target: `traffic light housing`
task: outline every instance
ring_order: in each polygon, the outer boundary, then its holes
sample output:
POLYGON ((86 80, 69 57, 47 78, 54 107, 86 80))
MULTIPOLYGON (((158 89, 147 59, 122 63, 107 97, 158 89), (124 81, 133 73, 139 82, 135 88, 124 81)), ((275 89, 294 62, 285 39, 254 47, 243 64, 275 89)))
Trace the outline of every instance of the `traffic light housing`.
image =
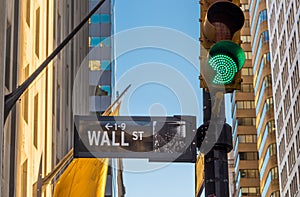
POLYGON ((225 92, 232 92, 237 89, 240 89, 241 83, 241 76, 240 72, 245 62, 245 55, 243 49, 239 46, 240 40, 239 35, 239 31, 242 27, 244 23, 244 15, 240 7, 230 1, 203 1, 200 2, 201 6, 201 36, 200 41, 203 48, 207 50, 207 53, 201 52, 201 67, 200 86, 203 88, 208 89, 212 87, 216 89, 225 89, 225 92))

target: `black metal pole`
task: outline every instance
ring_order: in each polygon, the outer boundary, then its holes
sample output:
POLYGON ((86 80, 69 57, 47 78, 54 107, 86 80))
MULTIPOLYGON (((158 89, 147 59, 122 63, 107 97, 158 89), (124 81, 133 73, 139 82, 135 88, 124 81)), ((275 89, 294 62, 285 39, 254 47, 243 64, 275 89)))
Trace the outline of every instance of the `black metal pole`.
POLYGON ((204 158, 205 186, 205 197, 229 197, 228 161, 227 154, 229 152, 232 150, 232 135, 231 126, 225 123, 225 110, 224 93, 216 91, 211 92, 204 90, 203 93, 203 116, 204 124, 199 127, 197 131, 197 142, 198 146, 205 154, 204 158), (213 147, 209 150, 211 143, 214 143, 213 147), (210 128, 208 131, 208 127, 210 128))
POLYGON ((24 92, 37 77, 47 66, 56 56, 68 43, 76 34, 85 24, 89 19, 101 6, 105 1, 106 0, 100 0, 99 2, 89 13, 74 29, 63 41, 46 59, 32 74, 32 75, 27 78, 21 85, 9 94, 5 95, 4 108, 4 125, 5 123, 7 118, 12 108, 24 92))
POLYGON ((204 159, 205 179, 205 197, 229 197, 229 187, 228 160, 227 153, 231 151, 232 149, 231 126, 227 124, 224 124, 221 134, 217 142, 213 148, 206 154, 204 159))

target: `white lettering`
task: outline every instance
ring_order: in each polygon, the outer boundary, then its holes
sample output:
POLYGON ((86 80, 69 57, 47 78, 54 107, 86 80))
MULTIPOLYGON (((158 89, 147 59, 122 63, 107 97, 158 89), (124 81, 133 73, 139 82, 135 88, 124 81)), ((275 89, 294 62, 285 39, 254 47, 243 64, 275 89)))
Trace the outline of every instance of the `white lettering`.
POLYGON ((143 135, 144 131, 133 131, 132 136, 133 134, 133 138, 131 139, 136 140, 140 140, 140 142, 143 138, 143 135))
POLYGON ((138 139, 137 131, 133 131, 132 136, 133 134, 133 138, 131 139, 136 140, 138 139))
POLYGON ((125 140, 125 132, 122 131, 121 134, 121 146, 129 146, 129 143, 126 143, 125 140))
POLYGON ((100 137, 101 132, 99 130, 97 134, 96 135, 96 131, 92 131, 92 135, 90 130, 89 132, 88 130, 88 135, 89 145, 92 146, 93 146, 94 142, 97 147, 99 145, 100 137))
POLYGON ((102 136, 102 139, 100 145, 101 146, 105 145, 103 144, 106 143, 109 147, 110 145, 110 140, 107 132, 104 132, 102 136))
POLYGON ((115 132, 116 131, 112 131, 112 146, 120 146, 120 143, 117 143, 115 137, 116 139, 115 132))

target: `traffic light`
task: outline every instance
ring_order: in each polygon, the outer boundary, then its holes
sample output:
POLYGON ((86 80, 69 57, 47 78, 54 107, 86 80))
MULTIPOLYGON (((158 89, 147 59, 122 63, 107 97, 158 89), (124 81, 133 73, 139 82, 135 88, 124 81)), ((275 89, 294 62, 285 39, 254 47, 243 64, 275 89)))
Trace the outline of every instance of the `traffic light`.
POLYGON ((211 1, 203 0, 200 2, 201 6, 201 39, 200 37, 201 44, 208 52, 204 56, 201 56, 201 67, 200 86, 206 89, 210 86, 216 89, 225 89, 225 92, 232 92, 237 89, 240 89, 241 79, 240 71, 245 63, 245 55, 243 49, 239 46, 240 40, 239 35, 239 31, 242 27, 244 23, 244 15, 240 7, 230 1, 211 1))

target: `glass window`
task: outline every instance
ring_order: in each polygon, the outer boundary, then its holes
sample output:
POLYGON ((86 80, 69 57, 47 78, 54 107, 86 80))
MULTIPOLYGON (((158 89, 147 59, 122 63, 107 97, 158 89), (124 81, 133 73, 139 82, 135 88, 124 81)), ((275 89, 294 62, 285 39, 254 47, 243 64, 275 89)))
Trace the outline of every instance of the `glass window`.
POLYGON ((25 195, 23 196, 27 196, 26 193, 27 195, 28 180, 27 182, 28 178, 28 160, 26 159, 22 165, 21 168, 21 183, 22 181, 21 186, 21 193, 25 195))
POLYGON ((96 86, 90 86, 90 96, 110 96, 111 94, 111 90, 110 86, 100 85, 96 86))
POLYGON ((101 14, 101 23, 110 23, 110 15, 108 14, 101 14))
POLYGON ((100 44, 101 47, 106 46, 110 46, 110 37, 89 37, 89 46, 91 47, 95 47, 100 44))
POLYGON ((33 130, 34 130, 33 142, 35 147, 37 148, 38 146, 38 120, 39 114, 38 116, 39 111, 38 106, 39 108, 39 97, 37 93, 34 97, 34 126, 33 130))
POLYGON ((240 143, 256 143, 257 141, 257 136, 255 135, 238 135, 239 144, 240 143))
POLYGON ((241 73, 241 74, 245 76, 249 76, 253 75, 253 68, 251 67, 244 67, 246 68, 242 68, 241 73))
POLYGON ((249 11, 249 4, 241 4, 241 8, 245 13, 245 11, 249 11))
POLYGON ((257 169, 242 169, 240 170, 241 176, 241 178, 257 178, 259 177, 259 173, 257 169))
POLYGON ((254 101, 237 101, 236 104, 237 104, 237 108, 240 109, 254 109, 255 105, 254 107, 254 101))
POLYGON ((246 51, 245 54, 246 59, 252 59, 252 52, 246 51))
POLYGON ((241 87, 241 91, 244 92, 253 92, 254 91, 253 84, 243 84, 242 82, 241 87))
POLYGON ((26 7, 26 22, 30 28, 30 13, 31 15, 30 11, 31 13, 30 8, 30 0, 27 0, 26 7))
POLYGON ((111 70, 111 65, 109 60, 90 60, 89 63, 89 68, 91 71, 102 70, 111 70))
POLYGON ((263 42, 268 42, 269 40, 269 36, 268 31, 265 31, 261 33, 261 37, 263 42))
POLYGON ((240 192, 240 196, 255 196, 260 194, 260 190, 259 187, 241 187, 240 192))
POLYGON ((40 38, 40 8, 37 8, 36 13, 36 24, 35 29, 36 27, 35 32, 35 52, 38 58, 39 56, 39 46, 40 42, 39 44, 40 38))
POLYGON ((256 152, 239 152, 240 160, 258 160, 258 153, 256 152))
POLYGON ((242 35, 241 37, 241 41, 244 43, 250 43, 251 41, 251 36, 249 35, 242 35))
POLYGON ((244 27, 247 28, 251 27, 250 26, 250 24, 249 19, 245 19, 244 23, 244 27))
MULTIPOLYGON (((28 99, 29 95, 28 90, 26 91, 25 92, 23 96, 23 116, 24 120, 28 125, 28 111, 29 101, 29 97, 28 99)), ((29 74, 29 65, 27 65, 24 70, 24 80, 26 80, 28 78, 29 74)))
POLYGON ((100 14, 96 14, 92 15, 89 21, 89 23, 93 24, 97 24, 100 23, 100 14))
POLYGON ((256 119, 254 118, 249 117, 251 118, 238 118, 238 125, 243 126, 254 126, 256 121, 256 119))
POLYGON ((267 20, 267 10, 265 9, 266 10, 262 10, 259 15, 259 18, 260 22, 267 20))
POLYGON ((106 23, 110 23, 110 15, 108 14, 95 14, 93 15, 92 15, 89 21, 90 24, 95 24, 106 23))

